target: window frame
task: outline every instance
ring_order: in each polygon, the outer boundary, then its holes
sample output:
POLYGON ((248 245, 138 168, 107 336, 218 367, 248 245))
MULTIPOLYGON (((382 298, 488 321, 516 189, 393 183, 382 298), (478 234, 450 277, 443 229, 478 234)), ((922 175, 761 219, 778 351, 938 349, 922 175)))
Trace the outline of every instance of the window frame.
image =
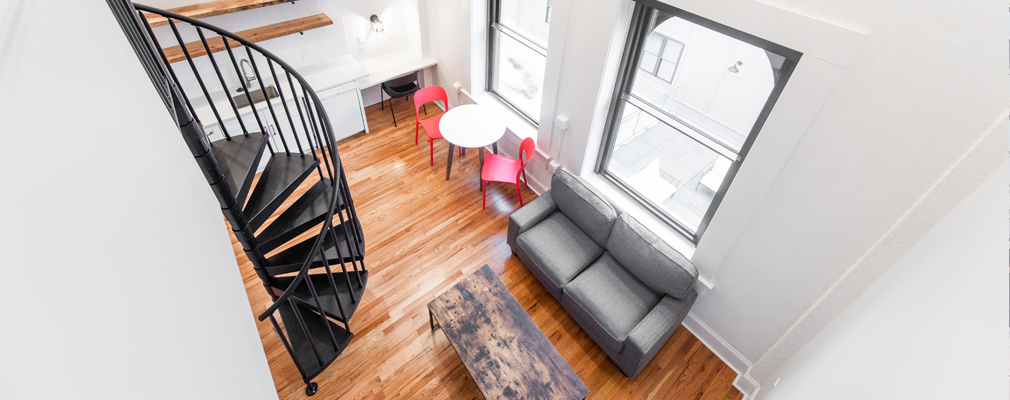
MULTIPOLYGON (((695 244, 701 239, 758 135, 802 56, 800 52, 693 14, 655 0, 636 0, 613 94, 611 99, 595 168, 595 172, 628 195, 661 220, 695 244), (641 107, 643 101, 631 93, 637 71, 652 73, 639 68, 652 23, 661 11, 672 18, 676 17, 785 57, 774 87, 750 131, 738 151, 732 151, 719 141, 668 113, 659 109, 647 110, 655 106, 641 107), (700 144, 724 156, 726 149, 735 154, 730 158, 731 164, 720 186, 716 191, 696 230, 693 231, 607 169, 613 153, 626 106, 628 103, 677 131, 692 138, 700 144), (691 129, 679 129, 678 124, 691 129), (713 147, 707 141, 715 142, 713 147)), ((679 69, 682 58, 677 65, 679 69)))
MULTIPOLYGON (((494 88, 494 83, 497 78, 498 50, 499 35, 505 35, 535 52, 541 55, 546 59, 547 55, 547 47, 542 47, 533 40, 500 23, 500 16, 501 0, 488 0, 488 8, 487 29, 485 91, 491 94, 535 127, 539 127, 539 116, 534 116, 529 114, 494 88)), ((544 15, 549 19, 551 8, 550 0, 544 15)), ((541 90, 540 96, 544 95, 541 90)))

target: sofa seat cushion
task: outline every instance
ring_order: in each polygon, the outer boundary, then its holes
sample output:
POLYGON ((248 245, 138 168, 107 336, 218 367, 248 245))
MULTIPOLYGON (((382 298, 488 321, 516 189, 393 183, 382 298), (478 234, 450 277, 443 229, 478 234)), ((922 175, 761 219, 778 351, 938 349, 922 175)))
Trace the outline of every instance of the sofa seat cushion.
POLYGON ((621 351, 624 342, 630 333, 660 301, 662 295, 655 293, 625 269, 607 252, 590 266, 564 288, 562 303, 594 340, 610 354, 615 354, 621 351))
POLYGON ((556 298, 560 298, 562 288, 603 253, 603 248, 599 246, 561 212, 555 212, 540 223, 518 236, 517 245, 524 262, 535 274, 556 298), (548 283, 542 278, 547 278, 548 283))
POLYGON ((677 299, 684 299, 689 293, 698 277, 698 270, 689 260, 628 214, 624 213, 614 224, 613 230, 606 245, 607 251, 630 272, 655 292, 665 293, 677 299))

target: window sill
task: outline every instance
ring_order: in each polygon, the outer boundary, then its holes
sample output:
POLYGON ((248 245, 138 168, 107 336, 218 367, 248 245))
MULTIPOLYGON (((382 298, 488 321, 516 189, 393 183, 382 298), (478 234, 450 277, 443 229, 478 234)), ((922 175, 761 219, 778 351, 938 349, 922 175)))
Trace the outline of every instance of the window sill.
POLYGON ((493 95, 482 90, 480 90, 472 94, 463 90, 463 94, 470 98, 475 103, 490 108, 497 114, 502 116, 508 131, 513 133, 518 138, 520 142, 527 137, 537 140, 538 127, 531 123, 506 104, 493 95))

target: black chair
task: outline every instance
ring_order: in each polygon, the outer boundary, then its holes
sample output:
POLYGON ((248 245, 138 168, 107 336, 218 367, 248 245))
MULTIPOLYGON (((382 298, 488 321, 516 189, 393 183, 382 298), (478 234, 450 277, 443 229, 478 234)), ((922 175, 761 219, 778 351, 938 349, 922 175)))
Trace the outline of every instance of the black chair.
POLYGON ((394 122, 394 127, 397 126, 392 104, 392 98, 406 97, 408 101, 410 95, 416 92, 420 89, 418 82, 418 71, 414 71, 413 73, 381 83, 380 102, 384 110, 384 100, 381 93, 384 92, 390 97, 390 107, 394 122))

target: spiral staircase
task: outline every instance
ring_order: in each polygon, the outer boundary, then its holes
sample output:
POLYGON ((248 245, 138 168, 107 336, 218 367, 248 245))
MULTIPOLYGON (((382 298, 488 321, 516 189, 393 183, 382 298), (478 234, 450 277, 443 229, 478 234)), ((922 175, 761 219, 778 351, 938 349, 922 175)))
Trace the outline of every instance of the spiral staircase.
POLYGON ((364 262, 365 243, 330 122, 318 97, 302 76, 278 57, 242 37, 195 19, 123 0, 107 1, 171 115, 221 207, 223 214, 273 302, 258 318, 270 322, 306 383, 306 395, 315 395, 319 385, 311 381, 338 357, 353 337, 349 323, 357 309, 369 277, 364 262), (258 101, 247 81, 240 78, 247 106, 240 105, 232 96, 224 75, 245 76, 237 59, 246 58, 261 88, 276 87, 277 98, 258 101), (211 141, 203 126, 215 123, 224 132, 220 140, 211 141), (159 36, 149 22, 149 13, 168 19, 159 36), (180 82, 179 76, 194 77, 200 89, 186 92, 180 82), (172 47, 183 52, 185 62, 171 63, 165 52, 172 47), (198 108, 204 116, 213 114, 213 121, 199 121, 198 108), (200 38, 198 42, 184 43, 183 36, 200 38), (167 37, 173 37, 175 43, 158 43, 167 37))

